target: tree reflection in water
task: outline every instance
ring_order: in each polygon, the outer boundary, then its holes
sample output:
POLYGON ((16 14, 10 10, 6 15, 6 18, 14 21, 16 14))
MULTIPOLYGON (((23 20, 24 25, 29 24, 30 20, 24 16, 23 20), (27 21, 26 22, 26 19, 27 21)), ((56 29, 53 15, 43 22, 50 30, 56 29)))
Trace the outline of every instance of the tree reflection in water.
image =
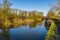
POLYGON ((9 40, 9 30, 5 31, 1 31, 0 34, 0 40, 9 40))
POLYGON ((39 26, 42 25, 42 22, 35 21, 29 24, 30 29, 31 28, 33 28, 37 26, 38 24, 39 26))
POLYGON ((32 28, 36 27, 37 23, 38 22, 33 22, 29 24, 29 27, 32 28))
MULTIPOLYGON (((5 29, 1 31, 0 34, 0 40, 10 40, 9 31, 9 29, 5 29)), ((22 27, 27 25, 31 28, 33 28, 37 26, 38 24, 39 26, 42 25, 43 21, 41 22, 34 21, 34 22, 27 24, 22 24, 22 27)))

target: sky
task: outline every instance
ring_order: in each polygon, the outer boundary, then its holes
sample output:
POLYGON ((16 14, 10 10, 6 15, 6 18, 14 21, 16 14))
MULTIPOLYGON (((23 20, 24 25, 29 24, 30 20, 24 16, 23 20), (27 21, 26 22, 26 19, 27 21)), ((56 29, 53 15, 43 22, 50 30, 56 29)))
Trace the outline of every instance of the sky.
MULTIPOLYGON (((52 6, 49 5, 52 4, 56 4, 58 3, 54 0, 9 0, 10 3, 12 3, 11 8, 15 8, 28 11, 31 11, 35 10, 36 11, 40 11, 44 13, 45 16, 49 10, 50 10, 52 6)), ((0 3, 2 3, 2 0, 0 0, 0 3)))

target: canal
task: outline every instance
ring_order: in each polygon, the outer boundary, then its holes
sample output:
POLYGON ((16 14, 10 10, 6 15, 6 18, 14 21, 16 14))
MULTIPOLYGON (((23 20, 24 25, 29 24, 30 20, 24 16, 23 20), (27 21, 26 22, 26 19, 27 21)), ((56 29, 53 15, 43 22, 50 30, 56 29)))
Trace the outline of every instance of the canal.
POLYGON ((44 20, 41 24, 41 22, 35 22, 28 24, 24 24, 22 25, 17 28, 10 28, 7 33, 2 32, 2 30, 0 30, 0 40, 45 40, 46 34, 47 34, 47 30, 44 24, 44 20))

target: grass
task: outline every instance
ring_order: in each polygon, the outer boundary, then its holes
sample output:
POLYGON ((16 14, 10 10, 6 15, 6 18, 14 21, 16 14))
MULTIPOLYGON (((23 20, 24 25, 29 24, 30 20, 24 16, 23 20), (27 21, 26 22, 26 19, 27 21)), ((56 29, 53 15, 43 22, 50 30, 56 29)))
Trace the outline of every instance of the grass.
POLYGON ((47 36, 46 34, 46 39, 44 40, 54 40, 54 39, 55 34, 54 36, 55 32, 54 30, 56 30, 56 27, 54 21, 51 20, 51 25, 49 30, 48 31, 47 36))

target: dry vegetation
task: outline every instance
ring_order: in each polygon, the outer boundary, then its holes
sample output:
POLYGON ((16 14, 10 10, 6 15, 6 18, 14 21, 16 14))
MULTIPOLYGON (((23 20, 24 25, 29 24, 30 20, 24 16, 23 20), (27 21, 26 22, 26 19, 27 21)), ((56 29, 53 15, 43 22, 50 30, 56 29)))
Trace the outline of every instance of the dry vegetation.
POLYGON ((44 17, 42 12, 37 12, 36 14, 36 11, 28 12, 28 16, 26 12, 28 11, 23 11, 17 15, 16 13, 12 13, 9 9, 0 9, 0 28, 7 28, 20 26, 21 24, 26 23, 26 24, 36 21, 43 21, 44 17), (9 10, 9 11, 8 12, 8 10, 9 10))

